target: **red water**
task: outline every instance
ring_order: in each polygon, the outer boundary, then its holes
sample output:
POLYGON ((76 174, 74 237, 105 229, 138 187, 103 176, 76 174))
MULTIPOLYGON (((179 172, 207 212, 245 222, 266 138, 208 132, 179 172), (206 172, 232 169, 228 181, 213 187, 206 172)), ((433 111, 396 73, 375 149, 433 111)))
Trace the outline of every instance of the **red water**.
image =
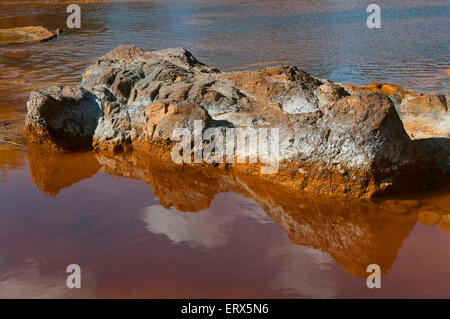
POLYGON ((66 26, 66 4, 47 3, 43 0, 24 1, 10 0, 0 0, 0 29, 31 25, 42 25, 52 30, 62 28, 67 31, 56 40, 41 44, 21 44, 0 47, 0 111, 7 109, 25 110, 25 102, 30 91, 46 86, 79 82, 83 71, 95 57, 101 56, 121 44, 134 44, 148 50, 180 46, 184 47, 205 63, 225 71, 261 67, 278 64, 295 64, 317 76, 344 83, 362 84, 372 82, 388 82, 422 91, 444 91, 450 88, 448 75, 445 71, 450 68, 449 32, 450 28, 450 7, 447 0, 420 1, 416 0, 377 0, 382 10, 382 29, 370 30, 366 27, 366 4, 350 0, 332 1, 309 1, 287 0, 282 2, 269 0, 195 0, 115 1, 111 3, 81 3, 81 29, 69 30, 66 26))
MULTIPOLYGON (((429 297, 450 298, 450 190, 446 188, 420 194, 408 194, 402 199, 374 202, 334 199, 301 194, 215 169, 181 169, 138 155, 113 158, 97 154, 49 154, 42 151, 0 144, 0 297, 128 297, 132 298, 197 297, 349 297, 362 298, 429 297), (65 268, 70 264, 79 264, 82 270, 82 289, 67 289, 65 268), (381 266, 381 290, 366 287, 366 266, 374 263, 381 266)), ((362 83, 385 81, 425 91, 444 91, 448 89, 449 47, 449 4, 442 1, 379 1, 383 11, 383 29, 367 31, 365 7, 352 1, 329 2, 319 1, 231 1, 165 1, 135 1, 82 5, 82 29, 64 32, 60 38, 44 44, 22 44, 0 47, 0 118, 23 116, 29 91, 50 85, 78 83, 82 72, 94 59, 120 44, 136 44, 148 50, 184 45, 206 63, 224 70, 238 70, 283 63, 296 64, 313 74, 341 82, 362 83)), ((41 24, 52 29, 65 25, 66 6, 0 0, 0 28, 41 24)))
POLYGON ((373 202, 321 197, 299 194, 214 168, 200 169, 174 167, 139 155, 110 157, 98 154, 82 154, 52 155, 33 148, 27 150, 10 146, 1 148, 0 170, 0 297, 123 297, 129 298, 202 297, 356 297, 450 297, 450 205, 450 189, 413 195, 414 201, 402 199, 373 202), (67 289, 65 268, 70 264, 79 264, 82 270, 82 289, 67 289), (366 285, 366 266, 374 263, 381 266, 381 289, 369 289, 366 285), (441 225, 427 226, 418 222, 418 213, 431 210, 439 215, 441 225))

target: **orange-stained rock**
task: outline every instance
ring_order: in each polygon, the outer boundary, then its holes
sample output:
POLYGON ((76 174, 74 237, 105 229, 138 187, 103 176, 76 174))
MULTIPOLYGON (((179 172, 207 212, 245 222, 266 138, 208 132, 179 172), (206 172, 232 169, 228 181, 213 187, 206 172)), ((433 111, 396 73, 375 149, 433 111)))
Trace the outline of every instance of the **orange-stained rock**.
POLYGON ((351 92, 378 92, 387 95, 393 102, 404 124, 405 129, 411 138, 416 139, 434 137, 450 137, 450 122, 449 101, 449 97, 448 93, 444 94, 431 93, 423 94, 391 84, 387 83, 373 83, 366 86, 359 87, 349 84, 345 87, 351 92))
MULTIPOLYGON (((223 73, 200 62, 189 52, 181 48, 146 52, 134 46, 119 46, 87 69, 80 86, 54 87, 33 92, 28 103, 26 130, 32 143, 46 144, 59 149, 93 148, 97 151, 119 152, 137 150, 155 153, 171 161, 171 149, 177 142, 173 137, 174 130, 182 128, 191 133, 190 142, 196 142, 192 138, 195 121, 202 121, 201 134, 216 128, 221 135, 228 128, 265 129, 279 129, 277 173, 261 175, 262 163, 228 164, 247 175, 255 175, 270 182, 287 186, 295 190, 360 197, 369 197, 386 192, 431 187, 446 179, 450 170, 448 166, 449 143, 447 139, 412 141, 405 131, 401 120, 391 99, 377 92, 349 92, 341 85, 317 78, 293 66, 269 68, 253 72, 223 73)), ((202 153, 206 153, 209 142, 205 140, 193 146, 202 153)), ((380 90, 387 92, 395 87, 381 84, 380 90)), ((215 166, 221 166, 223 158, 213 161, 215 166)), ((230 146, 235 155, 238 151, 236 143, 230 146)), ((191 153, 184 158, 191 159, 191 153)))
POLYGON ((398 95, 401 99, 402 98, 404 97, 406 93, 404 89, 396 85, 388 83, 372 83, 365 86, 356 86, 351 84, 347 84, 346 88, 352 91, 353 91, 376 92, 384 94, 388 96, 394 96, 394 94, 398 95))
POLYGON ((432 117, 437 118, 447 115, 447 104, 445 96, 441 94, 432 93, 414 97, 410 97, 403 102, 400 107, 400 111, 402 115, 424 116, 423 115, 432 117))
POLYGON ((53 39, 58 36, 47 29, 41 26, 27 26, 25 27, 20 27, 8 29, 0 29, 0 45, 12 44, 13 43, 36 42, 44 42, 53 39))
POLYGON ((441 219, 441 215, 438 214, 438 213, 431 211, 420 211, 418 214, 418 221, 423 224, 431 226, 438 224, 441 219))

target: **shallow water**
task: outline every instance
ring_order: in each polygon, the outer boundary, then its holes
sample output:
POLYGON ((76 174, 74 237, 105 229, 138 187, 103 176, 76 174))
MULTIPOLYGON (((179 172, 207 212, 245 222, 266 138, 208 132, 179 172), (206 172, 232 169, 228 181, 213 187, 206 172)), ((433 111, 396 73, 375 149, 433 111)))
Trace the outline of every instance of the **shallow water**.
MULTIPOLYGON (((231 0, 227 1, 211 0, 162 0, 158 1, 122 1, 111 3, 82 3, 82 28, 70 30, 54 41, 42 44, 21 44, 0 48, 0 110, 11 109, 25 110, 25 102, 31 90, 55 84, 79 83, 81 72, 91 63, 93 58, 102 55, 121 44, 134 44, 148 50, 179 46, 187 48, 202 61, 223 70, 239 70, 281 64, 294 64, 318 76, 344 83, 362 84, 377 81, 389 82, 423 91, 444 91, 449 88, 449 78, 445 70, 450 68, 449 32, 450 28, 450 6, 447 1, 377 1, 382 9, 382 29, 370 30, 366 27, 366 3, 362 1, 308 1, 288 0, 283 2, 268 0, 231 0)), ((0 28, 30 25, 42 25, 51 29, 61 28, 66 29, 66 5, 45 4, 40 1, 19 5, 22 1, 0 0, 0 28)))
MULTIPOLYGON (((111 157, 99 154, 76 154, 54 155, 0 143, 0 297, 388 297, 433 297, 450 298, 450 189, 411 195, 397 200, 372 202, 337 199, 298 194, 225 171, 175 168, 138 155, 111 157), (83 290, 66 289, 66 265, 74 263, 81 265, 83 290), (381 289, 371 290, 366 287, 366 266, 372 263, 380 264, 383 273, 381 289), (426 211, 435 213, 431 219, 422 214, 426 211)), ((120 44, 135 44, 147 50, 183 46, 204 62, 224 70, 242 70, 280 64, 295 64, 316 75, 345 83, 391 82, 423 91, 446 91, 449 79, 444 70, 450 66, 449 43, 450 7, 447 1, 427 1, 425 6, 419 1, 378 1, 382 8, 382 30, 367 30, 365 7, 363 1, 238 1, 200 0, 184 1, 166 0, 82 5, 82 29, 65 32, 59 39, 43 44, 21 44, 0 48, 0 117, 13 117, 16 112, 24 112, 26 99, 31 90, 51 85, 78 83, 82 72, 94 59, 120 44)), ((53 29, 65 25, 65 5, 34 4, 17 6, 17 2, 0 0, 0 28, 28 25, 43 25, 53 29)))
POLYGON ((450 189, 414 195, 415 201, 401 199, 369 202, 292 193, 279 187, 263 184, 250 178, 215 168, 184 168, 162 163, 141 154, 112 157, 100 154, 49 154, 38 148, 25 149, 2 145, 0 164, 0 297, 148 297, 153 298, 176 297, 356 297, 435 297, 450 298, 450 218, 450 189), (70 290, 65 287, 65 266, 75 263, 82 268, 82 289, 70 290), (380 265, 382 273, 382 289, 371 290, 366 287, 366 266, 373 263, 380 265), (432 211, 440 215, 441 225, 428 226, 417 222, 422 211, 432 211))

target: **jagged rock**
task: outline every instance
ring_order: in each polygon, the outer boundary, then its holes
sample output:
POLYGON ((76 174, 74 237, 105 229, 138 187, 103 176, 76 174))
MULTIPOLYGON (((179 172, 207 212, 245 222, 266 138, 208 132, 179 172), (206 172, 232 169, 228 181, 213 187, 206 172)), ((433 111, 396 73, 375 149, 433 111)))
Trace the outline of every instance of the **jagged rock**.
MULTIPOLYGON (((84 74, 80 87, 50 88, 34 92, 29 100, 26 129, 31 141, 47 144, 59 149, 91 147, 98 151, 118 152, 138 149, 155 153, 170 160, 172 142, 170 138, 175 127, 192 130, 195 120, 203 120, 203 131, 209 128, 278 128, 280 132, 280 169, 277 174, 263 175, 266 179, 298 190, 356 196, 369 196, 391 189, 400 189, 435 184, 439 178, 445 180, 449 170, 449 139, 427 141, 411 141, 404 129, 402 122, 391 99, 380 93, 368 93, 346 90, 342 85, 316 78, 293 66, 270 68, 254 72, 223 73, 200 62, 187 51, 180 48, 146 52, 134 46, 121 46, 100 58, 84 74)), ((247 174, 260 175, 260 165, 247 163, 233 165, 247 174)), ((204 144, 194 146, 202 148, 204 144)))

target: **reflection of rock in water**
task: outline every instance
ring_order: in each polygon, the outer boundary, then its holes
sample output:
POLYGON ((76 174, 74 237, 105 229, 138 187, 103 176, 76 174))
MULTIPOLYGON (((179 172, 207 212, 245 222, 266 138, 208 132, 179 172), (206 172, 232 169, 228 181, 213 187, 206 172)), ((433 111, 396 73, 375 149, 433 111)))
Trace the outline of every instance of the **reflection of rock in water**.
MULTIPOLYGON (((106 173, 140 180, 150 185, 162 206, 168 209, 172 207, 185 212, 199 212, 208 208, 216 194, 231 191, 254 199, 276 223, 283 227, 293 243, 319 249, 330 254, 342 268, 354 275, 366 277, 366 266, 375 263, 380 265, 383 273, 387 273, 396 259, 397 252, 417 221, 417 210, 421 207, 409 208, 401 214, 395 214, 383 203, 327 197, 295 192, 283 187, 273 185, 235 170, 202 165, 198 166, 179 166, 171 163, 161 162, 158 158, 142 153, 115 155, 96 154, 95 158, 78 154, 60 155, 53 157, 30 150, 29 155, 30 168, 33 181, 46 193, 55 194, 61 189, 95 174, 100 166, 106 173)), ((182 222, 189 222, 189 219, 182 219, 182 222)), ((151 224, 152 229, 157 226, 151 224)))
POLYGON ((68 153, 60 154, 46 151, 42 148, 35 146, 29 146, 27 154, 31 179, 41 191, 48 195, 56 196, 63 188, 68 188, 72 185, 92 176, 100 169, 100 165, 92 153, 68 153))
POLYGON ((384 274, 388 271, 395 260, 398 250, 416 222, 416 214, 408 214, 400 216, 391 214, 380 205, 366 201, 321 197, 296 193, 280 187, 262 182, 256 178, 236 175, 235 171, 221 170, 222 175, 217 168, 207 167, 196 168, 189 166, 182 167, 169 165, 162 166, 154 160, 144 160, 135 155, 122 157, 122 161, 103 155, 96 156, 108 173, 141 179, 150 184, 164 207, 173 206, 182 211, 196 212, 207 208, 217 192, 233 191, 255 199, 272 219, 285 229, 293 243, 320 249, 331 254, 336 261, 347 271, 352 274, 365 277, 367 265, 375 263, 380 265, 384 274))
POLYGON ((247 180, 245 182, 254 195, 256 200, 274 221, 285 229, 292 242, 300 245, 313 247, 329 253, 338 263, 344 269, 351 274, 363 277, 367 277, 366 266, 374 263, 380 265, 383 273, 387 273, 396 259, 397 251, 415 224, 416 220, 416 214, 395 215, 384 209, 379 205, 370 201, 347 200, 298 194, 261 184, 256 180, 247 180))
POLYGON ((97 154, 96 156, 99 162, 103 167, 104 171, 110 174, 139 179, 150 185, 163 207, 168 208, 172 206, 181 211, 197 212, 208 208, 212 200, 216 194, 221 192, 232 191, 235 183, 233 177, 224 170, 202 165, 197 168, 190 166, 181 166, 170 163, 162 163, 157 159, 147 154, 135 152, 133 155, 127 154, 120 154, 115 156, 111 156, 103 154, 97 154))

